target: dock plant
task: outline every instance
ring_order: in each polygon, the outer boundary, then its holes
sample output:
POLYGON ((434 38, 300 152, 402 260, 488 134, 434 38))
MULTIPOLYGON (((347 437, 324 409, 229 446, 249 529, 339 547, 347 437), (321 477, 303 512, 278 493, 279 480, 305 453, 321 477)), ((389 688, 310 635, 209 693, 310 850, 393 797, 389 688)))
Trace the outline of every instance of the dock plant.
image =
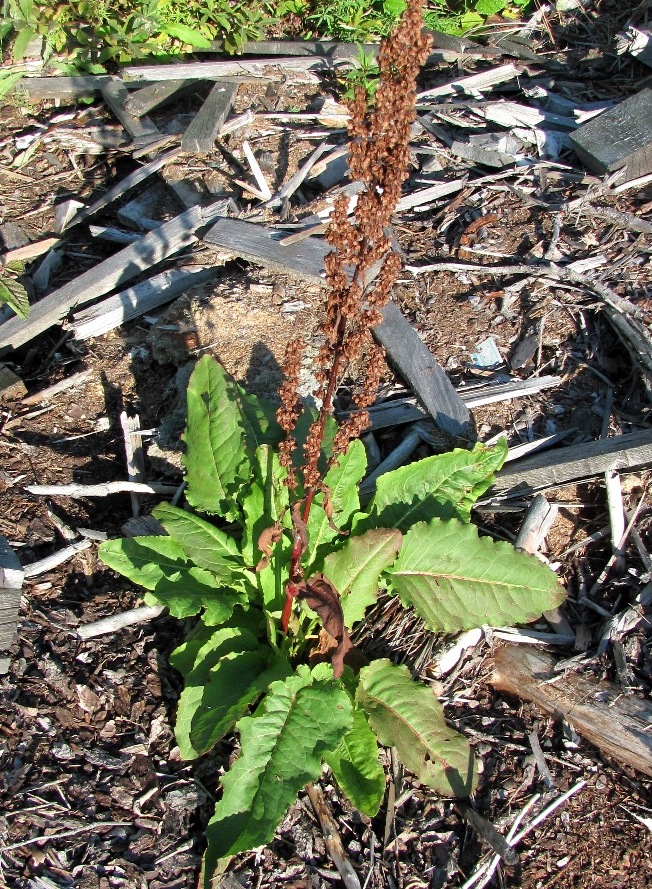
POLYGON ((176 619, 196 618, 191 630, 169 660, 186 680, 177 708, 176 737, 181 756, 189 761, 205 754, 230 732, 239 736, 239 754, 222 779, 214 815, 208 824, 203 883, 207 888, 218 863, 234 854, 267 844, 298 793, 327 767, 343 792, 360 812, 372 817, 383 803, 385 778, 378 752, 390 746, 421 784, 444 796, 467 797, 476 788, 477 768, 468 740, 449 726, 433 690, 387 658, 369 662, 350 637, 382 590, 416 611, 431 632, 452 634, 474 626, 529 622, 564 598, 553 571, 536 558, 478 533, 470 513, 506 457, 506 445, 462 447, 425 458, 379 477, 372 501, 362 506, 359 489, 367 468, 362 440, 384 358, 371 336, 401 265, 387 228, 407 172, 409 132, 413 118, 417 74, 430 45, 421 31, 421 0, 411 0, 397 28, 381 46, 375 104, 371 110, 363 87, 349 104, 349 167, 352 178, 364 184, 352 220, 345 199, 336 202, 327 238, 333 250, 326 255, 326 298, 317 336, 315 408, 306 407, 297 393, 302 363, 302 342, 288 343, 279 409, 244 391, 216 360, 206 354, 196 365, 188 387, 185 441, 185 508, 164 503, 153 511, 166 534, 105 542, 99 552, 105 564, 146 589, 145 602, 163 604, 176 619), (357 360, 365 369, 353 396, 355 408, 339 426, 333 418, 333 397, 343 376, 357 360))

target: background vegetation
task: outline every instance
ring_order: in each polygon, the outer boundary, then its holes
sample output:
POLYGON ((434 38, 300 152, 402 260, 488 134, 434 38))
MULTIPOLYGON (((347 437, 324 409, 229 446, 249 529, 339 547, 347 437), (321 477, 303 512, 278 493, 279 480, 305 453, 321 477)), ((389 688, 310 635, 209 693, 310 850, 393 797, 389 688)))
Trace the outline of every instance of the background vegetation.
MULTIPOLYGON (((405 0, 62 0, 0 0, 0 38, 7 61, 21 62, 35 38, 41 38, 43 55, 67 73, 83 72, 102 73, 113 64, 151 57, 160 60, 191 50, 209 50, 218 41, 230 53, 238 52, 248 40, 258 40, 271 35, 290 34, 300 38, 331 38, 355 42, 374 41, 388 34, 405 7, 405 0)), ((484 24, 488 18, 499 14, 504 18, 517 18, 534 0, 429 0, 424 16, 427 27, 451 34, 460 34, 484 24)))

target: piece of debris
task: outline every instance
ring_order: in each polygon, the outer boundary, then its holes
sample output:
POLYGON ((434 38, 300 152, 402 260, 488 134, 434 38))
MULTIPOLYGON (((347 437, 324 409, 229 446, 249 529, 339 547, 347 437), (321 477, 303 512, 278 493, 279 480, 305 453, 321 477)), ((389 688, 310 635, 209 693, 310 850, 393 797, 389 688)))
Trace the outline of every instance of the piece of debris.
POLYGON ((16 630, 20 600, 24 576, 24 571, 18 558, 4 536, 0 535, 0 651, 7 649, 13 642, 16 630))
POLYGON ((579 127, 570 137, 575 151, 582 162, 592 170, 600 174, 617 171, 623 171, 619 183, 640 178, 652 172, 652 89, 644 88, 634 95, 579 127))
POLYGON ((632 695, 623 695, 620 687, 594 677, 567 672, 563 674, 555 672, 555 659, 549 655, 526 646, 499 646, 494 653, 494 668, 490 682, 499 691, 532 701, 546 712, 566 721, 583 737, 619 762, 652 777, 652 737, 647 730, 652 721, 652 702, 632 695))

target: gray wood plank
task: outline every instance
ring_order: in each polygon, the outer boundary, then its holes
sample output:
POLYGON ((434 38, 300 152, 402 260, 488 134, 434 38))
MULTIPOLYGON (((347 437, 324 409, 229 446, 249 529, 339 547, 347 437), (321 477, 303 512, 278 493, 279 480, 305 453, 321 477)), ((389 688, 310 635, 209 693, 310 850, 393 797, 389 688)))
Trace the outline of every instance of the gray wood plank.
POLYGON ((385 349, 391 362, 410 386, 441 429, 453 436, 468 440, 473 437, 473 425, 470 411, 455 391, 445 372, 409 323, 404 317, 395 303, 391 300, 382 310, 383 322, 374 329, 374 336, 385 349))
POLYGON ((125 101, 124 106, 128 113, 138 117, 146 114, 150 111, 170 101, 175 100, 195 90, 200 81, 196 79, 184 79, 180 80, 171 80, 154 83, 136 90, 129 94, 125 101))
POLYGON ((0 652, 12 645, 16 630, 24 572, 21 563, 6 539, 0 535, 0 652))
POLYGON ((144 145, 161 137, 161 133, 154 123, 146 116, 139 117, 126 110, 126 103, 129 96, 126 86, 119 77, 112 76, 102 88, 101 92, 105 102, 122 125, 136 143, 144 145))
POLYGON ((227 84, 216 82, 212 88, 199 111, 183 135, 181 144, 184 152, 195 154, 207 154, 214 149, 217 136, 227 117, 232 107, 238 88, 237 84, 227 84))
POLYGON ((118 198, 175 159, 183 152, 180 146, 172 149, 168 152, 155 158, 148 163, 138 168, 104 193, 101 197, 88 207, 81 210, 63 227, 67 230, 85 220, 118 198))
POLYGON ((262 79, 277 79, 284 75, 280 72, 273 74, 265 73, 265 69, 272 67, 279 69, 287 76, 293 71, 317 71, 330 70, 335 66, 331 59, 319 56, 291 56, 266 59, 243 59, 239 57, 227 60, 149 65, 128 66, 122 69, 123 75, 132 82, 141 80, 152 81, 191 78, 210 80, 228 76, 248 75, 262 79))
POLYGON ((582 162, 592 170, 600 174, 625 168, 624 181, 640 177, 652 172, 652 89, 646 88, 587 122, 569 135, 576 153, 582 162))
POLYGON ((12 92, 26 92, 31 98, 42 99, 89 98, 101 94, 102 89, 110 80, 109 75, 77 75, 73 76, 25 77, 16 83, 12 92))
POLYGON ((154 276, 75 314, 71 323, 75 340, 82 340, 100 335, 162 305, 171 301, 192 287, 214 279, 221 272, 216 267, 199 267, 185 269, 171 269, 154 276))
POLYGON ((572 445, 508 464, 500 471, 486 497, 520 497, 529 495, 539 490, 601 475, 608 470, 627 470, 652 462, 652 430, 648 430, 572 445))
POLYGON ((140 272, 150 268, 196 240, 193 231, 203 222, 200 208, 192 208, 143 236, 136 242, 124 248, 33 305, 27 319, 11 318, 0 325, 0 354, 12 348, 17 348, 52 326, 62 321, 71 309, 86 304, 135 278, 140 272))
MULTIPOLYGON (((452 435, 467 440, 472 436, 472 425, 470 412, 458 395, 443 370, 394 303, 390 302, 383 310, 383 322, 374 329, 374 336, 384 346, 391 361, 405 378, 440 428, 452 435)), ((203 236, 205 241, 218 245, 252 262, 261 264, 280 272, 290 272, 324 284, 323 258, 332 248, 324 241, 310 237, 297 244, 285 247, 278 243, 283 233, 240 220, 221 219, 203 236)))

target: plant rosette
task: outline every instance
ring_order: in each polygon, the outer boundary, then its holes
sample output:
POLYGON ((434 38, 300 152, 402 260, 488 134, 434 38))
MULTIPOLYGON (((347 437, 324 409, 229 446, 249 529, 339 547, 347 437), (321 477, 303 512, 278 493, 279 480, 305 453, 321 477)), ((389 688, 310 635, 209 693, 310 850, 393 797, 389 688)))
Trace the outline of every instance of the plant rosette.
MULTIPOLYGON (((429 631, 451 633, 484 625, 528 622, 561 603, 564 595, 554 573, 538 559, 480 534, 470 521, 472 504, 486 491, 506 456, 505 442, 433 456, 380 476, 372 502, 361 508, 358 490, 366 470, 365 446, 355 439, 326 472, 322 491, 316 496, 305 531, 308 543, 303 552, 303 572, 287 634, 281 631, 281 620, 293 544, 292 499, 302 492, 289 492, 276 450, 283 435, 270 404, 244 392, 213 357, 202 357, 189 382, 185 461, 187 509, 161 503, 153 512, 167 534, 104 542, 99 549, 103 563, 146 589, 145 602, 164 605, 175 618, 197 617, 194 627, 169 659, 186 681, 178 706, 175 732, 181 756, 189 761, 210 751, 228 732, 238 732, 241 753, 221 782, 222 792, 208 827, 203 880, 206 888, 220 859, 269 843, 281 819, 306 783, 317 779, 326 763, 344 793, 358 810, 373 817, 383 801, 385 782, 378 745, 392 746, 420 783, 445 796, 467 797, 476 787, 477 769, 468 739, 448 726, 441 706, 431 688, 413 680, 407 668, 383 659, 369 663, 349 637, 383 589, 420 615, 429 631)), ((327 443, 321 456, 330 457, 327 443)))

